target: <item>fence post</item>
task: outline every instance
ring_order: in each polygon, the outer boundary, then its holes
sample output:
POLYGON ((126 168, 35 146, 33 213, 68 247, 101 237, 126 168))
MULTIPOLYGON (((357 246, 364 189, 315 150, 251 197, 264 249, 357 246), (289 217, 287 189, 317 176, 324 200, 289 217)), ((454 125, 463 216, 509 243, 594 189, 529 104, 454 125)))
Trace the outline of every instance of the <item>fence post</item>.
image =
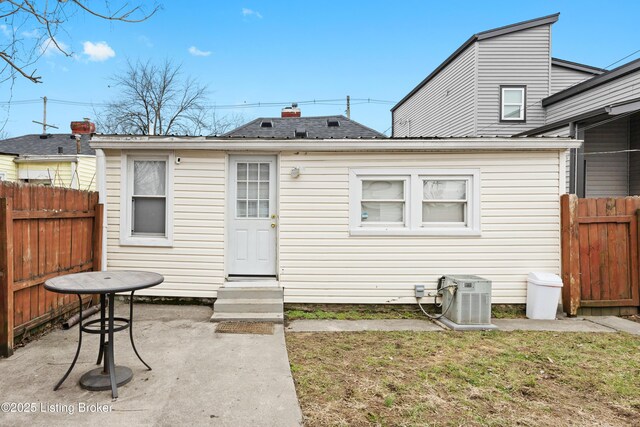
POLYGON ((0 356, 7 357, 13 355, 13 345, 14 313, 13 304, 14 300, 13 283, 14 276, 13 267, 13 259, 14 255, 13 246, 13 204, 11 198, 0 198, 0 269, 2 274, 0 278, 0 356))
POLYGON ((580 306, 581 292, 579 246, 578 197, 573 194, 566 194, 561 196, 561 247, 563 288, 562 293, 563 308, 569 316, 576 316, 580 306))
POLYGON ((96 204, 94 208, 95 212, 93 228, 93 271, 101 271, 102 267, 102 241, 103 237, 102 233, 103 229, 104 204, 96 204))

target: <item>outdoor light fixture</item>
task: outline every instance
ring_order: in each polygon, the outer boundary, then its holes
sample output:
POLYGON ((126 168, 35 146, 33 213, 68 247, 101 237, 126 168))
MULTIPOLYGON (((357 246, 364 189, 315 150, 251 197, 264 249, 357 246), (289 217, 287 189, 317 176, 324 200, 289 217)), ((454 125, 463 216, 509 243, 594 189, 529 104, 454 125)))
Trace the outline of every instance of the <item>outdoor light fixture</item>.
POLYGON ((290 172, 290 176, 293 178, 298 178, 300 175, 303 169, 302 167, 293 167, 290 172))

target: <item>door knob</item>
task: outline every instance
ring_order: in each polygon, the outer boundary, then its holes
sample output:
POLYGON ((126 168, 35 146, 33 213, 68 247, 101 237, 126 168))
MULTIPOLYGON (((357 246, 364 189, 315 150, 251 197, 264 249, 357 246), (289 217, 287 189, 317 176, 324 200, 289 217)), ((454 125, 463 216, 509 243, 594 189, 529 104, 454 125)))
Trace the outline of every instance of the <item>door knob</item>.
POLYGON ((275 228, 276 226, 276 224, 275 223, 271 223, 271 228, 275 228))

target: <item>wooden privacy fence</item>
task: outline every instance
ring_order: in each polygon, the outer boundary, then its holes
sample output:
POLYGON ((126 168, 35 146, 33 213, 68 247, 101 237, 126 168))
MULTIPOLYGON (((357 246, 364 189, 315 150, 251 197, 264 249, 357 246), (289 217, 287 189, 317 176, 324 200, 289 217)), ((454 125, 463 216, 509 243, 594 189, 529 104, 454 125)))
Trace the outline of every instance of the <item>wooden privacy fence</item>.
POLYGON ((573 195, 562 195, 561 201, 562 260, 563 292, 563 306, 569 315, 576 315, 580 309, 613 307, 620 308, 631 308, 635 312, 639 304, 639 280, 638 243, 639 239, 638 212, 640 205, 640 197, 588 199, 580 199, 573 195))
POLYGON ((98 203, 98 193, 52 187, 34 186, 0 182, 0 355, 7 357, 13 353, 14 337, 77 308, 78 302, 75 296, 52 293, 45 290, 43 284, 47 279, 66 274, 101 269, 102 224, 103 206, 98 203))

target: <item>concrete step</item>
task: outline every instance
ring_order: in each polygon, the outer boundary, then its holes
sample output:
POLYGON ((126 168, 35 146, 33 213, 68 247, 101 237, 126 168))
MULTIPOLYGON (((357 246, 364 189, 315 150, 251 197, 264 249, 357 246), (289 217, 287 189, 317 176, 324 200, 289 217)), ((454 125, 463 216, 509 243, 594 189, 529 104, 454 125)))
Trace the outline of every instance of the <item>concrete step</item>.
POLYGON ((234 280, 228 279, 223 286, 226 288, 243 288, 247 287, 274 288, 279 288, 279 282, 276 280, 234 280))
POLYGON ((218 299, 278 299, 283 300, 283 288, 244 287, 240 288, 230 288, 226 287, 219 288, 217 296, 218 299))
POLYGON ((283 323, 284 316, 282 312, 264 313, 232 313, 214 312, 214 313, 210 320, 211 322, 234 321, 257 322, 262 322, 283 323))
POLYGON ((218 298, 214 304, 214 312, 234 313, 254 313, 283 312, 283 301, 281 298, 277 299, 250 299, 244 298, 238 299, 218 298))

